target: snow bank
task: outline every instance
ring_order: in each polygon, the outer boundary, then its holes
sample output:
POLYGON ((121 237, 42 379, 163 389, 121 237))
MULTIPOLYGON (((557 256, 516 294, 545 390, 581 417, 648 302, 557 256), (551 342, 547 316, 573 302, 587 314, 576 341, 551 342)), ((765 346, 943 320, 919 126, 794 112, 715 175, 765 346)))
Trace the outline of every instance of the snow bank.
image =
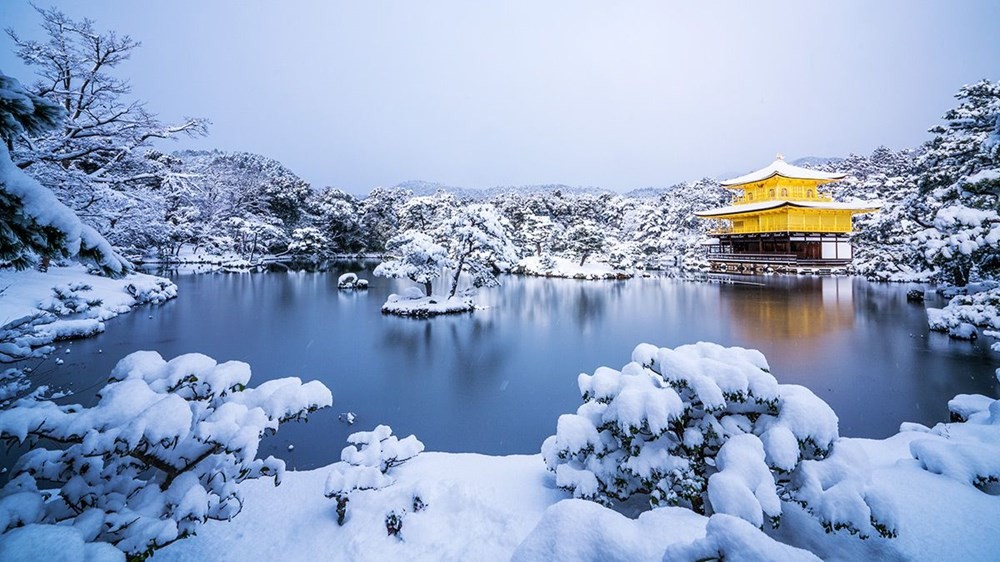
POLYGON ((449 298, 436 295, 425 297, 417 288, 416 292, 407 292, 402 295, 396 294, 390 294, 381 310, 385 314, 393 314, 401 316, 420 317, 424 318, 443 314, 460 313, 475 311, 475 307, 471 299, 463 297, 453 297, 449 298))
POLYGON ((125 556, 120 550, 106 543, 86 543, 80 530, 75 527, 31 524, 11 531, 5 535, 0 543, 0 560, 16 561, 41 560, 67 562, 124 562, 125 556))
POLYGON ((776 541, 742 519, 724 514, 715 514, 708 520, 705 537, 688 544, 673 544, 668 546, 662 558, 663 562, 703 560, 723 560, 730 562, 819 562, 820 558, 808 551, 792 547, 776 541))
POLYGON ((581 266, 578 261, 558 257, 546 256, 529 256, 518 262, 512 270, 513 273, 547 277, 552 277, 595 280, 604 279, 628 279, 633 277, 633 273, 615 269, 606 264, 594 262, 585 264, 581 266))
POLYGON ((177 286, 167 279, 139 273, 133 273, 119 279, 90 275, 82 264, 65 267, 51 267, 47 272, 0 270, 0 348, 0 362, 7 362, 51 353, 51 344, 58 340, 93 336, 105 330, 103 322, 142 304, 161 304, 177 296, 177 286))
POLYGON ((545 510, 566 495, 552 487, 539 455, 496 457, 472 454, 423 453, 393 470, 394 484, 381 490, 360 491, 351 496, 350 515, 343 526, 338 526, 334 504, 322 494, 330 468, 288 473, 278 489, 263 481, 244 482, 245 508, 232 522, 210 521, 201 527, 197 535, 156 552, 151 560, 180 561, 203 561, 207 556, 215 560, 341 560, 364 561, 405 560, 452 560, 505 561, 541 519, 545 510), (386 514, 397 509, 407 509, 399 537, 388 535, 385 524, 386 514), (415 512, 412 505, 415 492, 426 506, 415 512))
MULTIPOLYGON (((557 503, 545 511, 540 522, 514 552, 511 560, 515 562, 554 561, 572 562, 585 560, 616 561, 660 561, 667 545, 693 541, 704 536, 707 518, 681 508, 662 508, 643 513, 635 520, 591 502, 575 498, 557 503)), ((678 560, 692 560, 695 558, 678 558, 678 560)))

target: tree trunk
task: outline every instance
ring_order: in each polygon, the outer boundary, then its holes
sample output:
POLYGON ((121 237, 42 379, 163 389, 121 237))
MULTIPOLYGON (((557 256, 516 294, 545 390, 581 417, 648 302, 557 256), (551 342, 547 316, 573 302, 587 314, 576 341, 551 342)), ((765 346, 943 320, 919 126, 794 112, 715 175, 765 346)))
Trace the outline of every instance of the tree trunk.
POLYGON ((536 242, 536 256, 541 257, 542 249, 541 242, 536 242))
POLYGON ((582 266, 584 265, 586 259, 589 255, 589 253, 584 253, 582 257, 579 265, 582 266))
POLYGON ((251 247, 250 256, 248 261, 253 262, 253 259, 256 251, 257 245, 258 233, 255 233, 251 247))
POLYGON ((455 296, 460 275, 466 258, 472 251, 472 242, 471 240, 467 242, 467 248, 462 254, 456 268, 455 274, 452 280, 452 284, 449 295, 449 299, 455 296))
POLYGON ((952 271, 953 283, 958 287, 964 287, 968 284, 969 276, 969 269, 971 269, 961 265, 955 265, 952 271))
POLYGON ((426 296, 430 297, 432 293, 432 285, 431 281, 425 281, 424 284, 423 282, 426 296))

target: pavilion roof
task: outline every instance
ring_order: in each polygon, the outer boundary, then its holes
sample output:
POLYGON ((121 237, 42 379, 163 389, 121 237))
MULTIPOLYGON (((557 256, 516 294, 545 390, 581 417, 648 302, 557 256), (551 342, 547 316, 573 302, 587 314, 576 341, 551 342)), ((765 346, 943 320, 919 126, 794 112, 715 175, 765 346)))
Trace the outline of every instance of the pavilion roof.
POLYGON ((794 166, 784 161, 783 157, 779 154, 775 161, 766 167, 744 175, 720 182, 723 187, 732 187, 762 181, 775 176, 780 176, 792 179, 818 180, 823 183, 840 180, 844 178, 847 174, 831 173, 794 166))
POLYGON ((881 202, 873 201, 845 203, 820 201, 804 201, 770 200, 753 203, 735 205, 702 211, 696 211, 694 215, 705 218, 709 218, 726 215, 741 214, 777 209, 785 206, 823 210, 845 210, 861 212, 873 211, 882 207, 881 202))

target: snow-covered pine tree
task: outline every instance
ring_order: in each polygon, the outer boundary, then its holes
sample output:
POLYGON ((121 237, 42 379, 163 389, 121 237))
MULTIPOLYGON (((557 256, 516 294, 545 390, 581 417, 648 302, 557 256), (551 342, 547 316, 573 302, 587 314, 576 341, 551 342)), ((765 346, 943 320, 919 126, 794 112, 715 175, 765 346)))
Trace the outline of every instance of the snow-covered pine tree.
POLYGON ((568 251, 574 255, 580 257, 580 266, 584 265, 587 258, 593 254, 603 252, 608 244, 607 234, 605 230, 592 221, 584 220, 567 229, 563 235, 568 251))
POLYGON ((57 124, 62 117, 62 110, 50 101, 29 92, 15 79, 0 73, 0 155, 0 266, 6 265, 21 269, 31 266, 39 259, 44 263, 53 258, 78 256, 93 263, 109 275, 121 275, 130 269, 129 264, 114 252, 109 243, 92 228, 82 223, 73 211, 58 201, 51 191, 17 167, 11 159, 8 147, 14 139, 39 133, 57 124))
POLYGON ((917 184, 922 196, 920 209, 926 229, 916 235, 915 242, 923 246, 923 256, 928 265, 938 267, 947 281, 959 286, 967 284, 974 275, 989 277, 1000 273, 1000 125, 1000 82, 983 81, 961 87, 955 97, 960 103, 944 115, 945 123, 932 129, 934 138, 927 143, 918 163, 919 174, 917 184))
POLYGON ((440 276, 444 269, 452 266, 452 262, 447 249, 433 240, 430 236, 418 231, 409 230, 389 239, 385 247, 394 257, 386 260, 379 264, 373 271, 373 275, 391 278, 404 278, 423 285, 426 296, 432 296, 432 282, 440 276))
POLYGON ((619 371, 601 366, 592 375, 580 374, 578 383, 584 401, 575 414, 559 416, 556 434, 543 442, 542 453, 548 468, 555 473, 557 485, 572 492, 574 496, 607 504, 639 494, 647 495, 652 506, 683 506, 703 514, 724 513, 745 519, 757 527, 778 522, 785 502, 795 503, 821 521, 828 530, 844 529, 862 536, 893 536, 896 527, 892 507, 868 487, 869 474, 863 471, 867 461, 862 452, 838 443, 837 417, 828 405, 803 386, 777 384, 763 355, 757 351, 702 343, 670 349, 641 344, 632 352, 632 361, 619 371))
POLYGON ((458 289, 461 273, 466 273, 471 276, 473 286, 477 288, 499 286, 496 274, 510 267, 517 259, 517 250, 510 238, 506 224, 496 211, 495 206, 488 204, 475 204, 466 206, 452 218, 444 223, 438 231, 439 241, 448 248, 449 254, 454 271, 449 292, 449 298, 454 297, 458 289))

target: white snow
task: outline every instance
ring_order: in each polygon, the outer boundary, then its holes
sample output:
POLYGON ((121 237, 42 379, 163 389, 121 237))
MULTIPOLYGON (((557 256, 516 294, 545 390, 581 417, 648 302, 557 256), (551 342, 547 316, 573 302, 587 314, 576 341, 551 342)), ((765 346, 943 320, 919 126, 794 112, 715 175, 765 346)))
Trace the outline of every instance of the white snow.
POLYGON ((668 546, 662 558, 663 562, 682 562, 698 560, 723 560, 730 562, 819 562, 820 558, 805 550, 795 548, 775 541, 742 519, 724 514, 715 514, 708 520, 704 537, 688 544, 674 543, 668 546))
POLYGON ((470 298, 461 297, 447 297, 436 295, 426 297, 418 288, 409 288, 415 290, 402 294, 390 294, 382 308, 383 313, 402 316, 425 317, 445 314, 471 312, 476 309, 470 298))
POLYGON ((631 278, 633 274, 624 270, 616 269, 607 264, 596 261, 589 261, 580 266, 579 261, 560 257, 548 256, 531 256, 521 259, 512 270, 512 272, 536 276, 595 280, 602 279, 626 279, 631 278))
POLYGON ((834 181, 846 178, 845 174, 830 173, 817 170, 799 167, 788 163, 779 157, 766 167, 732 179, 721 181, 720 185, 728 187, 762 181, 774 176, 780 176, 797 179, 810 179, 834 181))
POLYGON ((119 279, 90 275, 82 264, 62 267, 52 267, 45 273, 33 270, 16 271, 8 269, 0 269, 0 288, 5 288, 0 299, 0 361, 9 361, 51 352, 51 343, 57 340, 92 336, 105 330, 104 322, 141 304, 159 304, 177 296, 177 287, 167 279, 139 273, 133 273, 119 279))

